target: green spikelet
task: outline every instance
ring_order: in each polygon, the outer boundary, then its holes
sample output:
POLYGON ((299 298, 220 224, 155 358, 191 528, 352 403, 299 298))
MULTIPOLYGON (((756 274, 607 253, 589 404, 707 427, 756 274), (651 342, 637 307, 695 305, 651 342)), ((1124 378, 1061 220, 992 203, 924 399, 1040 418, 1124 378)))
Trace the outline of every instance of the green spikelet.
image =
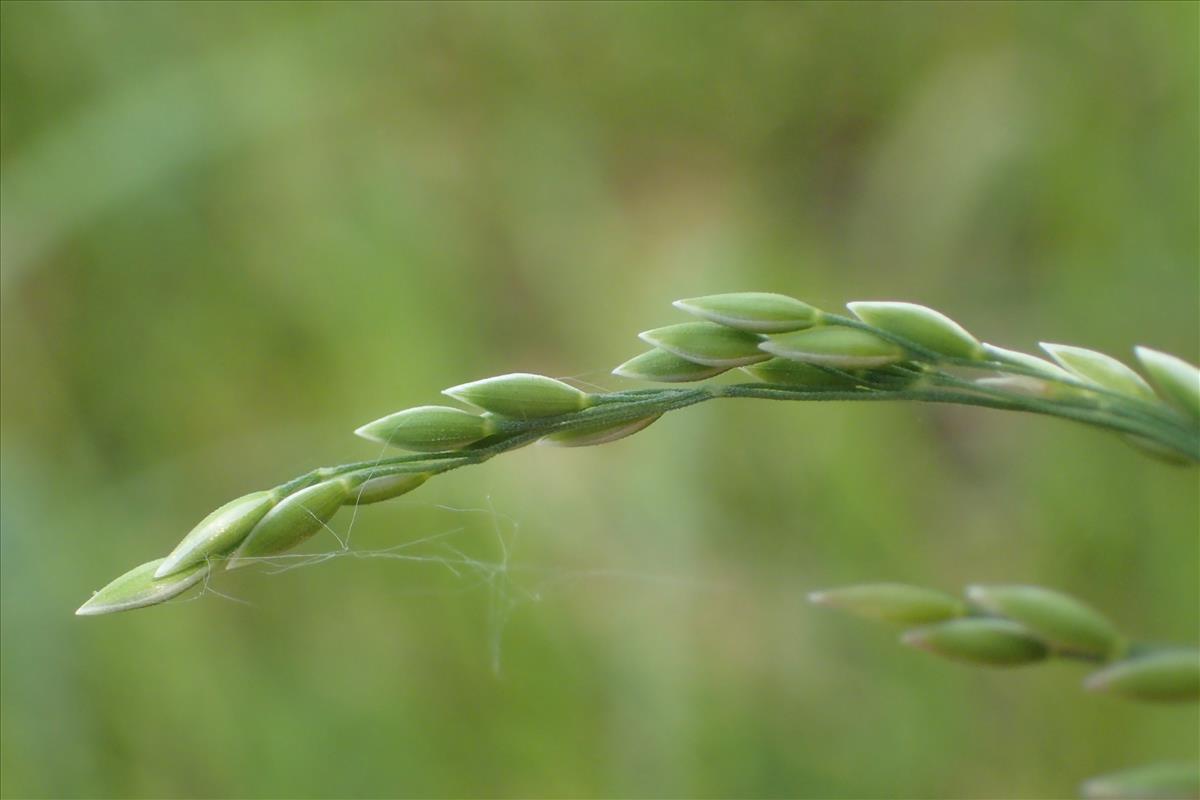
POLYGON ((1044 660, 1049 654, 1048 648, 1023 627, 1011 621, 986 618, 971 617, 959 619, 909 631, 902 636, 902 642, 949 659, 989 666, 1003 667, 1024 665, 1044 660))
POLYGON ((530 419, 557 416, 586 408, 589 404, 589 395, 566 383, 546 376, 527 373, 514 373, 463 384, 444 390, 443 394, 494 414, 517 419, 530 419))
POLYGON ((742 370, 757 379, 767 383, 800 387, 827 388, 849 388, 861 383, 854 376, 822 368, 818 366, 776 357, 763 362, 742 368, 742 370))
POLYGON ((408 450, 422 452, 436 452, 461 449, 495 432, 495 424, 492 419, 467 412, 456 408, 441 406, 420 406, 395 413, 362 426, 355 431, 356 435, 369 440, 408 450))
POLYGON ((755 333, 778 333, 803 329, 816 324, 822 314, 817 309, 799 300, 780 294, 756 292, 744 292, 712 295, 674 301, 674 306, 694 315, 724 326, 755 333))
POLYGON ((709 366, 693 362, 662 349, 654 348, 630 359, 613 370, 614 375, 631 379, 670 383, 700 381, 726 372, 730 367, 709 366))
POLYGON ((160 579, 153 577, 165 559, 157 559, 138 566, 115 579, 96 593, 75 612, 79 616, 91 616, 124 611, 161 603, 180 594, 204 579, 210 569, 208 562, 202 562, 180 570, 160 579))
POLYGON ((1200 369, 1177 357, 1144 347, 1136 347, 1135 352, 1151 381, 1163 397, 1178 408, 1195 417, 1200 418, 1200 369))
POLYGON ((1157 702, 1193 702, 1200 699, 1200 651, 1181 649, 1158 652, 1129 658, 1115 663, 1089 676, 1085 682, 1085 687, 1093 691, 1111 693, 1138 700, 1157 702))
POLYGON ((1075 654, 1106 658, 1121 646, 1121 638, 1111 622, 1089 606, 1066 594, 1035 586, 1009 585, 1005 586, 972 586, 967 588, 967 597, 983 609, 1017 622, 1057 650, 1075 654))
POLYGON ((568 431, 551 434, 541 439, 541 443, 563 447, 579 447, 610 443, 632 435, 644 429, 657 420, 662 414, 656 414, 630 421, 601 423, 590 426, 581 426, 568 431))
POLYGON ((273 491, 260 491, 240 497, 222 506, 207 516, 183 539, 160 565, 155 573, 155 578, 162 578, 206 561, 211 557, 225 555, 237 547, 281 497, 273 491))
POLYGON ((809 595, 810 602, 844 611, 866 619, 905 624, 919 624, 945 621, 963 616, 967 610, 966 604, 954 597, 941 592, 911 585, 895 583, 878 583, 857 585, 815 592, 809 595))
POLYGON ((1045 359, 1018 351, 1006 349, 983 342, 982 346, 985 356, 989 359, 1006 364, 1016 365, 1035 372, 1050 380, 1076 380, 1076 376, 1054 363, 1045 359))
POLYGON ((386 475, 367 479, 356 488, 350 491, 345 501, 345 505, 365 505, 384 501, 407 494, 425 483, 434 473, 399 473, 401 474, 386 475))
POLYGON ((1041 343, 1041 347, 1055 359, 1063 368, 1086 381, 1115 392, 1147 400, 1156 400, 1155 394, 1145 380, 1128 366, 1106 354, 1080 347, 1059 344, 1041 343))
POLYGON ((348 479, 338 478, 299 490, 278 503, 252 530, 228 562, 227 569, 235 569, 247 565, 257 558, 281 553, 301 543, 323 528, 336 512, 353 495, 348 479))
POLYGON ((639 338, 653 346, 695 363, 711 367, 731 368, 766 360, 769 356, 759 350, 759 343, 763 340, 761 336, 709 322, 689 322, 653 329, 639 334, 639 338))
POLYGON ((773 336, 761 345, 761 349, 773 355, 790 360, 845 369, 873 368, 904 361, 907 356, 902 348, 863 330, 845 327, 827 326, 773 336))
POLYGON ((935 353, 956 358, 975 359, 983 357, 983 349, 980 342, 955 321, 935 310, 912 303, 887 301, 877 302, 858 301, 847 304, 848 308, 865 323, 886 332, 908 340, 935 353))

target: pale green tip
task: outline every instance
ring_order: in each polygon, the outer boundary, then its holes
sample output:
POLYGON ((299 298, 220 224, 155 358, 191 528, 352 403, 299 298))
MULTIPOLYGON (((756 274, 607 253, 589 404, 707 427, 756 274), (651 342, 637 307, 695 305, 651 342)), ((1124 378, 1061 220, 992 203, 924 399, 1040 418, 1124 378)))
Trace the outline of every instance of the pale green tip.
POLYGON ((744 292, 712 295, 675 301, 672 305, 686 312, 724 326, 755 333, 777 333, 798 330, 812 326, 819 320, 821 312, 804 302, 781 294, 756 292, 744 292))
POLYGON ((162 579, 156 579, 153 575, 165 559, 157 559, 138 566, 115 579, 96 593, 76 611, 77 615, 88 616, 112 613, 158 604, 175 597, 202 580, 209 572, 208 562, 199 563, 162 579))

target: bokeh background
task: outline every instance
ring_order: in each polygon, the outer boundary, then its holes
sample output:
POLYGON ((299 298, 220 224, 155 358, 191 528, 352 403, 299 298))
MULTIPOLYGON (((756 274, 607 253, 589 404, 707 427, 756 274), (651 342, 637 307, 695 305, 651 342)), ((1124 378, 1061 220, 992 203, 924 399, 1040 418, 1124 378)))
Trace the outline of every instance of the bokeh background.
POLYGON ((360 555, 403 544, 402 559, 345 557, 275 575, 259 569, 221 575, 200 599, 102 619, 72 616, 90 592, 133 565, 166 553, 199 518, 227 499, 321 465, 376 456, 351 430, 389 411, 437 400, 441 387, 506 371, 536 371, 618 388, 608 369, 640 351, 635 332, 680 319, 668 301, 715 291, 780 290, 832 309, 851 299, 908 299, 946 310, 986 340, 1026 349, 1048 339, 1129 355, 1135 342, 1199 358, 1198 7, 1193 3, 496 5, 3 3, 2 14, 2 689, 0 783, 4 797, 728 796, 1067 797, 1087 775, 1197 752, 1197 710, 1137 706, 1085 695, 1070 664, 1007 672, 974 671, 895 646, 894 633, 807 606, 808 590, 884 578, 956 590, 973 581, 1037 582, 1081 595, 1142 639, 1195 641, 1200 633, 1200 494, 1195 473, 1147 460, 1114 437, 1061 422, 974 410, 723 402, 679 412, 632 439, 594 450, 525 449, 335 523, 360 555))

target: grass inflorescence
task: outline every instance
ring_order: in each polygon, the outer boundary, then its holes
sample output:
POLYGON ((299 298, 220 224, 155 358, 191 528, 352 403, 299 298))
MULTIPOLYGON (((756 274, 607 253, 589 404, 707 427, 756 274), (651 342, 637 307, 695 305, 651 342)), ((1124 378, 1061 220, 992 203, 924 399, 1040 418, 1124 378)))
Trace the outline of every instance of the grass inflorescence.
POLYGON ((1067 345, 1042 344, 1050 360, 984 343, 942 313, 907 302, 851 302, 852 317, 830 313, 793 298, 771 293, 735 293, 680 300, 674 305, 696 319, 646 331, 640 338, 652 347, 614 369, 617 376, 659 383, 688 385, 589 393, 557 379, 521 372, 470 382, 443 391, 466 407, 428 405, 402 410, 357 428, 362 438, 406 450, 408 454, 317 469, 275 487, 232 500, 205 518, 164 558, 141 565, 105 586, 77 611, 82 615, 104 614, 163 602, 191 587, 221 565, 234 569, 283 553, 323 529, 342 506, 379 502, 410 492, 434 476, 536 442, 560 446, 605 444, 643 430, 666 413, 711 400, 733 398, 798 401, 904 401, 958 404, 1060 417, 1120 433, 1132 444, 1173 462, 1200 462, 1200 370, 1178 358, 1142 347, 1135 350, 1145 376, 1106 354, 1067 345), (749 380, 741 383, 708 380, 734 370, 749 380))
MULTIPOLYGON (((384 501, 411 492, 433 477, 535 442, 559 446, 598 445, 636 434, 670 412, 715 399, 733 398, 796 401, 903 401, 957 404, 1059 417, 1118 433, 1141 450, 1175 463, 1200 463, 1200 370, 1176 357, 1143 347, 1134 350, 1144 374, 1105 354, 1066 344, 1041 344, 1049 359, 984 343, 941 312, 907 302, 851 302, 851 317, 830 313, 793 298, 771 293, 735 293, 680 300, 674 306, 698 319, 647 330, 639 336, 651 348, 612 370, 617 376, 673 386, 592 393, 547 376, 519 372, 461 384, 442 393, 465 406, 426 405, 402 410, 358 427, 356 435, 409 453, 317 469, 274 487, 235 498, 201 520, 167 556, 141 564, 108 584, 76 611, 81 615, 99 615, 162 603, 205 581, 220 566, 233 569, 277 557, 327 527, 340 508, 384 501), (734 371, 748 380, 709 382, 713 378, 734 371)), ((1065 658, 1098 666, 1083 682, 1090 691, 1153 702, 1195 701, 1200 693, 1200 656, 1195 649, 1131 643, 1099 612, 1070 596, 1033 586, 972 586, 963 600, 934 590, 900 584, 869 584, 813 593, 813 602, 906 627, 900 641, 942 657, 977 665, 1012 667, 1065 658)), ((1094 778, 1080 788, 1086 797, 1193 797, 1200 794, 1200 777, 1194 764, 1157 764, 1094 778)))

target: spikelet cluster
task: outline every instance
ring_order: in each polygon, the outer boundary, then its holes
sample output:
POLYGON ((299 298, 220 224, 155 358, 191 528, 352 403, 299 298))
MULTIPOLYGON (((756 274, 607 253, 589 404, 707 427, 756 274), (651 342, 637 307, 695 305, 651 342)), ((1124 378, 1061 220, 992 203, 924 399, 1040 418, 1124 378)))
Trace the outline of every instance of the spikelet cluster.
POLYGON ((892 301, 856 301, 846 304, 853 317, 830 314, 801 301, 779 294, 751 292, 713 295, 676 301, 673 305, 699 319, 644 331, 639 337, 653 348, 636 356, 613 370, 619 376, 659 382, 687 382, 705 380, 738 367, 762 382, 821 389, 850 387, 880 371, 898 365, 996 365, 999 375, 976 380, 979 390, 1049 397, 1062 392, 1100 391, 1169 407, 1192 420, 1200 419, 1200 370, 1176 357, 1144 347, 1134 349, 1146 377, 1111 356, 1076 346, 1046 343, 1040 345, 1052 360, 984 343, 947 315, 922 305, 892 301))
MULTIPOLYGON (((694 319, 645 331, 639 337, 652 347, 613 370, 619 376, 666 383, 700 382, 737 368, 759 385, 786 389, 794 397, 858 394, 914 384, 936 366, 971 366, 998 372, 965 385, 990 397, 1113 396, 1172 416, 1194 431, 1200 421, 1200 370, 1178 358, 1142 347, 1135 350, 1145 376, 1110 356, 1070 345, 1042 344, 1050 360, 984 343, 941 312, 908 302, 849 302, 850 317, 842 317, 782 294, 751 292, 704 296, 674 303, 694 319)), ((552 445, 574 447, 609 443, 645 429, 670 408, 637 402, 636 392, 592 394, 542 374, 514 373, 458 385, 443 392, 464 406, 425 405, 393 413, 357 428, 358 437, 418 454, 402 464, 332 467, 228 502, 200 521, 166 557, 141 565, 108 584, 77 611, 84 615, 101 614, 163 602, 205 579, 218 564, 234 569, 289 550, 325 528, 342 506, 379 502, 411 492, 435 474, 535 440, 552 445)), ((1130 436, 1133 444, 1176 458, 1180 455, 1143 436, 1130 436)), ((1008 637, 1021 658, 1032 658, 1037 648, 1019 649, 1016 635, 1008 637)), ((953 634, 960 639, 974 631, 970 624, 953 634)), ((1005 634, 998 628, 989 641, 1005 634)))
MULTIPOLYGON (((953 661, 991 667, 1017 667, 1056 658, 1077 660, 1101 666, 1082 681, 1087 690, 1138 701, 1157 703, 1196 702, 1200 697, 1200 652, 1195 648, 1137 645, 1124 640, 1110 620, 1090 606, 1069 595, 1035 586, 1017 585, 969 586, 964 601, 939 591, 906 584, 880 583, 850 586, 810 593, 810 601, 870 620, 909 626, 899 637, 902 643, 953 661)), ((1160 763, 1123 770, 1084 781, 1079 790, 1082 797, 1122 799, 1196 797, 1200 792, 1200 764, 1160 763)))
POLYGON ((978 665, 1004 667, 1032 664, 1054 658, 1073 659, 1104 666, 1084 679, 1086 689, 1149 702, 1179 702, 1200 700, 1200 652, 1186 648, 1147 648, 1130 644, 1104 615, 1070 595, 1036 586, 1020 585, 968 586, 965 600, 931 589, 904 584, 880 583, 849 586, 811 593, 809 601, 868 619, 909 626, 901 635, 901 642, 945 658, 978 665))
MULTIPOLYGON (((435 461, 425 465, 418 461, 400 468, 364 468, 328 476, 320 469, 304 484, 254 492, 226 503, 200 521, 166 557, 142 564, 106 585, 77 610, 78 615, 99 615, 161 603, 200 583, 218 566, 235 569, 292 549, 325 528, 342 506, 381 502, 413 491, 441 468, 435 461)), ((495 436, 522 429, 535 421, 544 421, 582 411, 591 405, 592 397, 569 384, 539 375, 519 373, 463 384, 443 393, 472 407, 472 411, 446 406, 421 406, 392 414, 362 426, 355 432, 362 438, 417 453, 444 453, 469 449, 495 436)), ((553 445, 576 446, 606 442, 634 432, 654 421, 650 418, 574 426, 570 431, 547 433, 544 439, 553 445)))

